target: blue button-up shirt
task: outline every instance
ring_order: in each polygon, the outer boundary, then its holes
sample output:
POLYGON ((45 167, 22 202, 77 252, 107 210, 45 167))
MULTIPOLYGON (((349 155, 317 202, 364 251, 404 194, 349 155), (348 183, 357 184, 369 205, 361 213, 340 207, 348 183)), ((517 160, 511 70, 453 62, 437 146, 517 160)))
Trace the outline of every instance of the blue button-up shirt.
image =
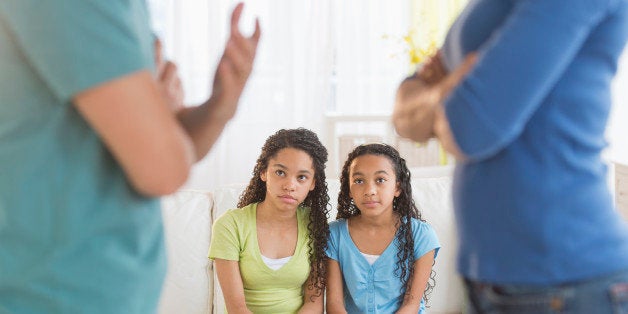
MULTIPOLYGON (((352 240, 349 233, 345 219, 340 219, 330 224, 330 237, 327 254, 330 258, 338 261, 343 275, 345 308, 350 313, 394 313, 401 305, 401 296, 405 291, 395 270, 397 263, 397 240, 392 241, 377 260, 371 265, 360 252, 352 240)), ((412 229, 414 241, 414 260, 435 249, 436 255, 440 247, 437 236, 431 226, 413 218, 412 223, 412 229)), ((422 300, 419 314, 425 311, 422 300)))

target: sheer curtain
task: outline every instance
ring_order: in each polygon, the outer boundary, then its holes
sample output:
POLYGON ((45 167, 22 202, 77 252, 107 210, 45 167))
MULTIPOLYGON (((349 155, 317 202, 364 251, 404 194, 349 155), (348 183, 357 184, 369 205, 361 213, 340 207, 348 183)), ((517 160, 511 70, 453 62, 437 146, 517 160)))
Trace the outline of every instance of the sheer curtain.
MULTIPOLYGON (((403 49, 395 38, 400 38, 407 32, 409 17, 409 1, 396 1, 388 4, 375 0, 359 0, 339 1, 327 0, 305 1, 287 1, 258 0, 246 2, 241 26, 246 31, 252 31, 253 16, 260 17, 262 36, 254 69, 240 104, 236 117, 229 124, 208 156, 196 166, 185 188, 206 189, 225 184, 248 181, 255 162, 265 139, 280 128, 305 127, 317 132, 325 145, 325 119, 328 114, 338 112, 356 114, 391 112, 395 89, 401 78, 407 74, 407 59, 396 54, 403 49)), ((195 104, 207 98, 211 90, 211 82, 217 61, 223 49, 228 29, 229 14, 237 2, 228 0, 208 1, 150 0, 149 4, 153 13, 153 27, 164 43, 166 56, 178 63, 186 94, 186 103, 195 104)))
POLYGON ((628 165, 628 136, 625 135, 628 134, 628 91, 626 88, 628 85, 628 50, 625 50, 621 59, 618 73, 613 83, 613 103, 607 135, 609 142, 609 146, 606 153, 607 159, 611 162, 617 162, 628 165))
MULTIPOLYGON (((450 22, 467 0, 406 0, 385 2, 377 0, 306 0, 288 1, 256 0, 246 2, 241 27, 248 33, 252 32, 254 16, 260 17, 262 36, 254 69, 241 101, 237 115, 229 124, 210 154, 194 168, 186 188, 209 189, 225 184, 248 181, 260 149, 265 139, 280 128, 306 127, 316 132, 332 153, 337 142, 337 134, 328 134, 330 117, 345 116, 374 116, 385 119, 391 112, 396 88, 399 82, 410 70, 407 44, 402 40, 412 29, 419 30, 419 41, 434 41, 439 45, 450 22)), ((156 34, 163 39, 166 56, 178 63, 186 94, 186 102, 191 105, 199 103, 209 96, 215 67, 224 47, 229 25, 229 14, 238 1, 226 0, 149 0, 156 34)), ((625 136, 628 124, 624 122, 628 113, 628 95, 622 86, 628 86, 628 57, 624 56, 622 66, 614 87, 614 106, 608 131, 610 147, 605 153, 606 159, 628 163, 628 144, 625 136)), ((345 132, 368 133, 383 126, 367 123, 357 127, 349 125, 345 132)))

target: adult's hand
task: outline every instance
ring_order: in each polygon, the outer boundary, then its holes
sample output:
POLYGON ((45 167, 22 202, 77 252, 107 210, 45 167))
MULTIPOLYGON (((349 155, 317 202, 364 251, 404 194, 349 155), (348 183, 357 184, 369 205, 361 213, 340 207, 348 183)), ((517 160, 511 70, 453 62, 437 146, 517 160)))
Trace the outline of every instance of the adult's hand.
POLYGON ((173 112, 177 112, 184 107, 184 92, 176 64, 168 60, 164 60, 162 43, 160 39, 155 39, 155 54, 156 78, 160 92, 173 112))
POLYGON ((446 151, 454 156, 457 160, 462 161, 466 159, 466 157, 456 142, 452 132, 444 110, 443 101, 460 82, 474 66, 477 61, 477 55, 474 53, 468 55, 464 61, 458 68, 439 83, 438 82, 439 104, 435 108, 434 116, 433 131, 435 135, 439 140, 441 144, 446 151))
POLYGON ((447 72, 442 63, 440 52, 438 52, 425 62, 417 72, 403 81, 398 88, 396 98, 392 121, 398 134, 403 137, 409 138, 418 142, 424 142, 435 136, 433 130, 434 110, 441 98, 442 90, 438 84, 444 80, 447 76, 447 72))
MULTIPOLYGON (((445 99, 475 64, 476 56, 472 55, 468 56, 464 63, 452 73, 447 74, 438 53, 425 64, 420 71, 404 80, 398 88, 392 121, 398 134, 403 137, 409 138, 418 142, 424 142, 437 135, 435 131, 436 112, 441 109, 442 103, 445 99)), ((439 121, 439 128, 443 127, 443 121, 439 121)), ((444 114, 438 117, 440 119, 444 118, 444 114)))
POLYGON ((212 95, 210 99, 213 114, 215 118, 221 117, 227 120, 231 119, 235 114, 238 102, 243 90, 252 70, 259 40, 261 33, 259 22, 256 18, 254 33, 250 37, 246 37, 241 34, 238 26, 244 3, 239 3, 232 12, 230 27, 230 35, 223 54, 218 65, 213 84, 213 88, 212 95))

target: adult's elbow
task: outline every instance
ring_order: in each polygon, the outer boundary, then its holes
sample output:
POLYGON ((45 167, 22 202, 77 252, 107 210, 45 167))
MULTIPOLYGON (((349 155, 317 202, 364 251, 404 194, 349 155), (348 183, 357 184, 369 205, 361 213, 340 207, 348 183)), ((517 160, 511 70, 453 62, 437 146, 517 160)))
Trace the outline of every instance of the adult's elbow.
POLYGON ((177 191, 187 180, 189 176, 190 167, 180 166, 175 168, 165 169, 159 169, 145 174, 131 178, 131 184, 139 194, 150 197, 157 197, 171 194, 177 191))
POLYGON ((416 142, 424 143, 434 136, 432 126, 427 124, 428 123, 422 124, 412 119, 407 115, 399 114, 394 113, 392 117, 392 123, 397 134, 402 137, 410 139, 416 142))
POLYGON ((170 152, 167 154, 154 152, 150 154, 145 154, 133 161, 134 167, 127 167, 126 172, 130 182, 137 192, 146 196, 156 197, 171 194, 175 192, 187 181, 192 167, 195 161, 192 147, 183 146, 172 146, 164 151, 170 152))

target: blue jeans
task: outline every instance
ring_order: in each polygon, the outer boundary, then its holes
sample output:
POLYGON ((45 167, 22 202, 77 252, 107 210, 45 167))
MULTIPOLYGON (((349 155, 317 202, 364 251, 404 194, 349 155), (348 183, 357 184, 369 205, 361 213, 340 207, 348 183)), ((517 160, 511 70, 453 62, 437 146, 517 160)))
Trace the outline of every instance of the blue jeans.
POLYGON ((467 313, 471 314, 526 313, 542 314, 546 313, 619 314, 628 314, 628 270, 607 276, 600 277, 584 281, 548 287, 511 285, 495 285, 465 280, 467 296, 467 313))

